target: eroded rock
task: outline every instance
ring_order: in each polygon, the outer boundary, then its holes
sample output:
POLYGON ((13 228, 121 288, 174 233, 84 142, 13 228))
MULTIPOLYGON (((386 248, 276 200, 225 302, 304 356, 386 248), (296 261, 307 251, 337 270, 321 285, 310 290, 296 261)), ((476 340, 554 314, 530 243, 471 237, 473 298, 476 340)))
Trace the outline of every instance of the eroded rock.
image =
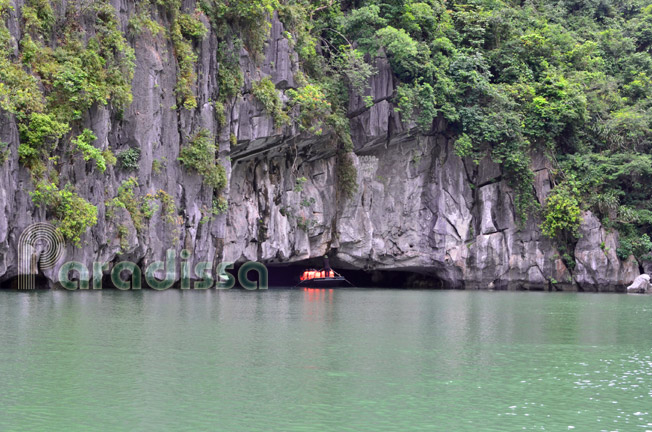
POLYGON ((633 283, 626 288, 628 293, 652 293, 652 287, 650 284, 650 276, 647 274, 641 274, 635 279, 633 283))
MULTIPOLYGON (((575 249, 576 267, 571 273, 553 242, 542 236, 536 217, 521 226, 515 220, 513 193, 503 178, 502 168, 487 156, 476 166, 472 160, 463 160, 453 152, 454 138, 440 119, 425 137, 410 124, 403 123, 392 101, 397 86, 386 58, 374 59, 377 72, 364 94, 351 96, 349 114, 356 154, 352 158, 357 170, 357 191, 350 199, 342 196, 337 179, 337 150, 330 135, 308 135, 290 126, 278 127, 251 93, 252 83, 268 75, 280 93, 294 86, 299 63, 284 34, 283 24, 274 16, 262 63, 256 63, 243 48, 239 61, 245 77, 244 92, 224 107, 228 127, 220 128, 212 101, 217 93, 217 39, 213 33, 198 43, 197 88, 198 109, 191 111, 170 109, 175 105, 176 63, 173 52, 162 39, 146 34, 134 37, 137 60, 133 85, 134 101, 120 120, 103 107, 93 109, 83 123, 98 136, 98 146, 119 153, 135 146, 142 150, 138 169, 130 171, 115 166, 100 176, 79 156, 63 168, 59 182, 75 184, 80 195, 99 207, 98 224, 83 235, 81 248, 67 247, 67 258, 83 262, 129 260, 145 265, 163 258, 167 248, 192 250, 191 266, 198 262, 259 260, 265 263, 295 262, 328 254, 334 266, 373 270, 411 270, 439 280, 443 286, 476 289, 620 290, 639 275, 635 259, 620 261, 615 253, 618 246, 617 233, 606 231, 590 212, 584 213, 580 238, 575 249), (213 194, 198 175, 183 168, 178 161, 179 152, 191 135, 203 127, 219 138, 219 159, 225 166, 230 183, 224 193, 230 200, 227 214, 212 215, 213 194), (106 203, 115 197, 120 184, 132 176, 138 180, 137 196, 166 192, 175 203, 174 224, 158 212, 140 229, 124 208, 108 216, 106 203), (296 187, 298 178, 306 178, 300 189, 296 187), (237 144, 231 149, 231 133, 237 144)), ((46 212, 33 206, 29 193, 34 188, 28 172, 17 163, 18 132, 14 118, 0 114, 0 141, 10 143, 11 157, 0 168, 0 283, 17 275, 17 242, 21 232, 33 222, 46 220, 46 212)), ((552 164, 539 152, 532 157, 537 200, 543 204, 551 186, 549 172, 552 164)), ((18 32, 14 14, 7 24, 12 33, 18 32)), ((120 21, 126 27, 127 11, 119 9, 120 21)), ((56 268, 45 275, 53 279, 56 268)))

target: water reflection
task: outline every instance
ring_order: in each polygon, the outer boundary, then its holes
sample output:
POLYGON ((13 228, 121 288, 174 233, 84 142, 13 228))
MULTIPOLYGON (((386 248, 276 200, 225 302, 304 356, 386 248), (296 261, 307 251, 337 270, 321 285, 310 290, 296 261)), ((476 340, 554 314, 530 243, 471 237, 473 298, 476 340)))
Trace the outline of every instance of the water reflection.
POLYGON ((650 426, 652 417, 646 408, 652 397, 652 341, 647 337, 652 319, 652 299, 640 296, 438 291, 364 290, 302 290, 260 291, 119 291, 0 293, 0 403, 3 408, 0 430, 150 430, 154 429, 287 430, 551 430, 631 430, 650 426))

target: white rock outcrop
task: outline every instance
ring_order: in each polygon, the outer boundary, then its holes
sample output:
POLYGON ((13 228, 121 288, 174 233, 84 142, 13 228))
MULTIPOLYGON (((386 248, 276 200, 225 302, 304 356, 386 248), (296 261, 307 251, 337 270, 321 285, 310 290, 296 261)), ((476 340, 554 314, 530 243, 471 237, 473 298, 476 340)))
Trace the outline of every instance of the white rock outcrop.
POLYGON ((650 283, 650 276, 647 274, 641 274, 634 280, 632 284, 627 287, 627 293, 652 293, 652 287, 650 283))

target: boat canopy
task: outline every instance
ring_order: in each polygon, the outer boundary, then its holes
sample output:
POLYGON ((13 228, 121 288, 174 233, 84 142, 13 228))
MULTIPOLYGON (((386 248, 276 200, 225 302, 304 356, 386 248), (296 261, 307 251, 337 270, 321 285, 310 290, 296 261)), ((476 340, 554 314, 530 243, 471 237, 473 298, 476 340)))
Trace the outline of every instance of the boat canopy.
POLYGON ((320 278, 334 278, 335 274, 333 270, 308 270, 304 271, 300 278, 301 281, 320 278))

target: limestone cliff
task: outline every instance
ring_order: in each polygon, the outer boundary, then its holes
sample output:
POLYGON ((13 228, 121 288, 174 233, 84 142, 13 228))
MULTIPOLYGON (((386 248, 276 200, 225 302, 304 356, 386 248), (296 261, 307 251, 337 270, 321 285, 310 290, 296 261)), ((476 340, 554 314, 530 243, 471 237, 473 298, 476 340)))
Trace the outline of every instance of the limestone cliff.
MULTIPOLYGON (((386 60, 378 57, 367 95, 356 96, 350 101, 349 112, 357 172, 357 192, 351 197, 342 196, 337 189, 337 153, 328 134, 314 136, 289 125, 279 129, 250 91, 253 83, 268 75, 281 93, 294 86, 299 65, 278 18, 273 16, 270 36, 264 48, 264 59, 254 61, 243 47, 239 62, 245 78, 241 94, 226 104, 226 127, 220 126, 213 101, 217 93, 216 35, 212 31, 196 45, 196 110, 173 109, 178 65, 170 42, 164 37, 146 33, 128 38, 137 55, 133 84, 133 101, 120 119, 105 107, 95 106, 84 116, 83 123, 97 135, 96 147, 119 152, 136 147, 142 149, 137 171, 131 172, 113 166, 100 176, 81 156, 59 155, 67 162, 61 165, 60 178, 75 185, 79 195, 98 207, 98 223, 83 235, 81 247, 67 246, 65 259, 85 262, 130 260, 143 265, 163 258, 166 248, 189 249, 194 261, 235 261, 256 260, 269 264, 296 262, 329 254, 335 266, 367 270, 403 270, 431 276, 435 286, 475 289, 540 289, 621 290, 639 275, 638 265, 633 259, 623 262, 615 255, 618 233, 606 231, 589 211, 583 215, 582 234, 574 252, 575 268, 569 269, 555 245, 542 235, 534 216, 523 227, 516 223, 512 192, 502 178, 500 166, 486 157, 477 164, 454 154, 451 134, 442 120, 428 134, 418 133, 414 125, 404 124, 392 103, 396 82, 386 60), (219 160, 227 168, 229 209, 226 214, 211 215, 213 195, 198 175, 183 169, 178 160, 180 150, 195 130, 208 129, 219 142, 219 160), (138 180, 137 197, 164 191, 176 202, 172 221, 157 211, 139 231, 124 208, 107 218, 107 202, 115 197, 122 182, 134 175, 138 180), (296 188, 298 178, 306 178, 301 188, 296 188), (365 104, 363 96, 370 96, 373 104, 365 104)), ((49 220, 47 211, 34 205, 28 193, 35 188, 28 172, 18 161, 19 132, 14 117, 4 112, 0 118, 0 141, 10 143, 10 158, 0 166, 0 281, 9 281, 17 275, 17 240, 23 230, 33 222, 49 220)), ((550 163, 543 154, 534 154, 536 197, 542 204, 550 188, 550 163)), ((124 33, 135 6, 133 1, 113 0, 124 33)), ((22 0, 16 0, 7 25, 15 41, 19 40, 22 0)), ((57 13, 65 13, 66 0, 58 6, 57 13)), ((45 277, 53 279, 55 271, 47 271, 45 277)))

